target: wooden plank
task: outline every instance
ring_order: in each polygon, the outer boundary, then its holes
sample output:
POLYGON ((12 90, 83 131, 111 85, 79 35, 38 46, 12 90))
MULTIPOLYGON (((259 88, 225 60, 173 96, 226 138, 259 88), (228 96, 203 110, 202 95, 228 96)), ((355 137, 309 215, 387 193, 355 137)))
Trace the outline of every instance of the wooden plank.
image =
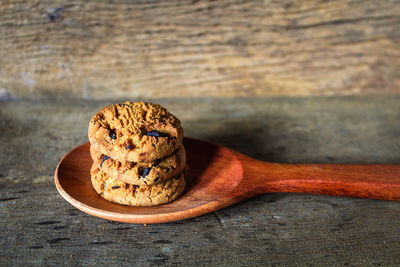
POLYGON ((89 2, 80 0, 47 2, 30 0, 26 1, 7 1, 0 4, 0 91, 3 98, 9 95, 20 98, 60 98, 117 99, 123 97, 164 97, 211 96, 318 95, 380 93, 400 93, 400 16, 400 6, 397 1, 352 1, 348 0, 326 1, 228 1, 103 1, 89 2))
MULTIPOLYGON (((0 218, 0 265, 127 265, 146 266, 158 264, 175 265, 227 266, 238 265, 278 265, 303 266, 307 265, 396 266, 400 264, 400 202, 369 200, 301 194, 267 194, 210 214, 179 222, 144 226, 111 222, 87 215, 72 207, 58 194, 53 182, 53 172, 62 155, 76 145, 87 141, 86 132, 89 119, 96 111, 110 101, 63 100, 59 101, 17 101, 0 103, 0 218)), ((219 99, 201 98, 152 100, 165 106, 182 119, 186 135, 220 143, 261 160, 295 163, 399 163, 400 96, 333 97, 288 98, 284 97, 219 99)))

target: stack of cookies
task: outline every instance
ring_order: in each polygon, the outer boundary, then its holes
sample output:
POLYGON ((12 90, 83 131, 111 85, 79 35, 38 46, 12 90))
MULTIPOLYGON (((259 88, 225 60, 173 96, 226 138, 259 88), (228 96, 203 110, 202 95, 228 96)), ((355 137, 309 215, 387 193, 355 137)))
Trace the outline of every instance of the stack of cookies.
POLYGON ((127 102, 125 103, 108 106, 99 111, 90 121, 88 135, 91 146, 90 151, 93 162, 91 170, 91 178, 92 184, 97 193, 107 200, 121 204, 133 206, 153 206, 167 203, 177 198, 183 191, 185 187, 184 173, 186 158, 185 148, 182 144, 183 134, 183 129, 179 120, 160 105, 142 102, 127 102))

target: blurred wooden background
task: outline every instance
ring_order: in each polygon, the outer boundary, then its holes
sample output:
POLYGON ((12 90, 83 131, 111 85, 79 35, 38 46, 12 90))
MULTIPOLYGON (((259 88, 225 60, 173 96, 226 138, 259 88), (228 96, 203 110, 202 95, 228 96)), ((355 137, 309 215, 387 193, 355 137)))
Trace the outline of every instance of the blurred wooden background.
POLYGON ((69 98, 102 99, 149 97, 182 97, 215 96, 324 95, 400 93, 400 2, 387 0, 363 1, 338 0, 334 1, 276 1, 272 0, 258 1, 229 0, 219 1, 90 1, 79 0, 67 1, 0 1, 0 98, 4 100, 15 98, 36 99, 69 98))

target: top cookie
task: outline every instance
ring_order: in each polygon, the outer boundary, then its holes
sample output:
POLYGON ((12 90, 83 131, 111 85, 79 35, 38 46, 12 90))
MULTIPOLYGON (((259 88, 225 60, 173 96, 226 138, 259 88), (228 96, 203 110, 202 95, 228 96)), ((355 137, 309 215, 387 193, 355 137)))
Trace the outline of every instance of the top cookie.
POLYGON ((183 138, 183 129, 179 120, 160 105, 143 102, 129 102, 111 105, 104 108, 97 113, 91 120, 89 124, 88 136, 91 144, 96 150, 116 160, 138 162, 150 162, 166 156, 170 154, 179 147, 183 138))

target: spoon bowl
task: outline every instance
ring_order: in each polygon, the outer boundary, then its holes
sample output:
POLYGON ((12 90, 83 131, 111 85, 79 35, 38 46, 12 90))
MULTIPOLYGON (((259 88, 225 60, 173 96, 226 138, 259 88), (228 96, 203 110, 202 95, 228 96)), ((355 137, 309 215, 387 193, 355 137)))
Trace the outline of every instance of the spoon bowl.
POLYGON ((55 171, 55 184, 60 194, 71 204, 86 213, 102 218, 117 221, 132 223, 161 223, 191 218, 223 208, 259 194, 274 192, 300 192, 381 199, 394 200, 400 200, 400 165, 392 165, 376 164, 372 165, 328 164, 282 164, 259 161, 220 145, 190 138, 184 138, 184 143, 187 153, 187 162, 189 170, 186 176, 187 186, 182 196, 170 203, 158 206, 148 207, 134 207, 121 205, 110 202, 98 195, 92 187, 90 179, 90 170, 92 163, 89 150, 90 146, 88 142, 73 149, 62 158, 55 171))

